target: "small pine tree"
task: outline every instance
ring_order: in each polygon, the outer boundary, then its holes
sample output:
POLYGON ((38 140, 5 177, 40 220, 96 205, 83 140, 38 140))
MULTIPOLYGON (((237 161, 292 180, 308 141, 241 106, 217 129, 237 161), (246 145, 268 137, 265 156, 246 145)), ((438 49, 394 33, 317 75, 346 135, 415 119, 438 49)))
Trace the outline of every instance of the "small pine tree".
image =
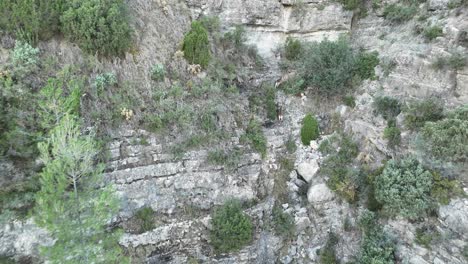
POLYGON ((96 143, 90 135, 82 136, 75 117, 66 114, 51 132, 48 140, 39 144, 39 148, 44 167, 40 175, 41 190, 36 194, 36 215, 35 219, 39 226, 45 227, 56 240, 53 246, 42 248, 42 255, 52 263, 125 263, 118 244, 119 233, 106 231, 106 227, 111 219, 118 209, 118 202, 110 186, 102 188, 102 174, 103 166, 94 166, 94 159, 98 152, 96 143))
POLYGON ((308 114, 303 120, 303 125, 301 129, 301 140, 304 145, 309 145, 311 141, 317 139, 319 135, 319 129, 318 122, 312 115, 308 114))
POLYGON ((228 201, 220 208, 215 211, 212 220, 212 228, 210 237, 211 239, 211 243, 217 252, 225 252, 238 250, 244 246, 252 240, 252 233, 253 229, 251 219, 246 215, 242 211, 240 203, 237 201, 228 201))
POLYGON ((191 26, 191 30, 186 34, 184 38, 183 47, 184 55, 187 61, 192 64, 198 64, 205 68, 208 66, 211 57, 209 44, 208 33, 207 31, 201 23, 197 21, 193 21, 191 26))

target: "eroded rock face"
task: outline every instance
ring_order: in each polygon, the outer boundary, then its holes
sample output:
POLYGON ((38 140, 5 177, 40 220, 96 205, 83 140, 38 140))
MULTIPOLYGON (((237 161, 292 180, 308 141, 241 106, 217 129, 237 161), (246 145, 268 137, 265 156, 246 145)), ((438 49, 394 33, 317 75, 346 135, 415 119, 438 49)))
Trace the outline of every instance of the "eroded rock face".
POLYGON ((464 199, 452 200, 449 205, 441 206, 439 210, 440 215, 440 219, 445 223, 448 228, 460 235, 466 238, 468 237, 468 200, 464 199))

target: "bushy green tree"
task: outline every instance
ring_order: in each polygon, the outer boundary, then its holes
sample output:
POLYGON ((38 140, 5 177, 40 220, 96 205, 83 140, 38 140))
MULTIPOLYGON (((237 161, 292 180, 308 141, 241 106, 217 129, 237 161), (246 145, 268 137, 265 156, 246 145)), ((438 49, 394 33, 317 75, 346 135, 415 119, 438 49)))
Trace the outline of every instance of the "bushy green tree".
POLYGON ((28 41, 34 44, 40 39, 44 40, 49 38, 54 34, 58 32, 60 23, 59 19, 65 7, 66 1, 64 0, 2 0, 0 3, 0 28, 10 33, 15 34, 19 38, 25 41, 28 41))
POLYGON ((210 236, 211 243, 217 252, 221 253, 238 250, 249 243, 252 239, 253 226, 250 218, 242 212, 241 206, 238 201, 228 201, 221 207, 216 210, 215 211, 212 217, 212 228, 210 236))
POLYGON ((447 118, 434 122, 426 122, 421 131, 422 146, 424 151, 438 160, 445 161, 458 162, 462 163, 467 161, 468 157, 468 105, 464 105, 447 114, 447 118))
POLYGON ((348 42, 345 38, 341 38, 336 41, 324 40, 319 43, 314 42, 304 46, 304 54, 298 63, 299 72, 304 81, 303 86, 307 87, 311 86, 317 89, 317 91, 325 95, 335 95, 342 91, 347 85, 349 85, 354 73, 355 65, 355 57, 352 49, 348 42))
POLYGON ((183 45, 184 56, 189 63, 194 64, 198 64, 205 68, 207 67, 211 58, 208 34, 207 30, 204 28, 203 24, 197 21, 193 21, 191 26, 191 30, 186 34, 184 38, 183 45))
POLYGON ((98 153, 96 143, 91 135, 82 135, 78 123, 73 116, 65 115, 60 122, 50 133, 47 141, 39 144, 40 156, 44 166, 40 176, 40 190, 36 195, 35 219, 38 225, 47 229, 56 240, 53 246, 42 248, 42 255, 52 263, 120 263, 125 262, 117 242, 120 234, 116 232, 107 231, 107 225, 118 209, 119 203, 115 196, 111 186, 103 187, 102 165, 95 166, 95 158, 98 153))
POLYGON ((386 165, 382 173, 376 177, 374 181, 375 193, 375 197, 383 206, 384 211, 392 215, 400 215, 411 219, 415 219, 425 215, 432 206, 432 200, 430 194, 433 183, 431 173, 423 168, 423 167, 416 159, 409 157, 399 161, 395 160, 390 160, 386 165))
POLYGON ((304 145, 309 145, 311 141, 317 139, 319 135, 319 129, 318 122, 316 118, 309 114, 308 113, 303 120, 303 122, 301 130, 301 140, 304 145))
POLYGON ((132 43, 132 30, 129 24, 129 17, 127 13, 126 6, 123 0, 72 0, 68 5, 67 10, 61 15, 61 29, 67 38, 76 43, 80 48, 89 53, 97 53, 104 56, 119 56, 124 54, 130 47, 132 43))

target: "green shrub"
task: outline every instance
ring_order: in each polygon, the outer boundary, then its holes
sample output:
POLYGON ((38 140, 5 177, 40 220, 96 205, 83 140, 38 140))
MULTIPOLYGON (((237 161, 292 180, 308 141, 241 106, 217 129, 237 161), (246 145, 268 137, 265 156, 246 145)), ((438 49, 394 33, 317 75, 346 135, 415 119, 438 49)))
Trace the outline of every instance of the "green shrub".
POLYGON ((4 30, 12 34, 16 34, 16 37, 24 41, 28 41, 32 44, 36 44, 38 40, 46 40, 58 32, 60 21, 60 17, 66 5, 67 1, 63 0, 2 0, 0 3, 0 29, 4 30))
POLYGON ((243 137, 243 141, 247 141, 251 146, 254 150, 261 154, 261 155, 263 159, 266 155, 267 151, 267 140, 263 133, 262 128, 259 122, 254 119, 251 119, 246 130, 246 134, 243 137))
POLYGON ((219 32, 221 27, 220 20, 218 17, 214 16, 205 16, 199 19, 200 22, 206 30, 207 29, 210 33, 214 33, 219 32))
POLYGON ((302 45, 300 41, 299 40, 288 37, 286 41, 285 48, 285 54, 286 59, 290 60, 294 60, 298 59, 302 52, 302 45))
POLYGON ((97 53, 103 56, 121 56, 129 49, 132 43, 132 31, 129 24, 129 18, 127 13, 126 6, 123 0, 106 1, 86 0, 73 0, 68 4, 69 8, 65 11, 61 17, 61 29, 67 38, 76 43, 84 51, 90 53, 97 53))
POLYGON ((163 81, 166 73, 164 66, 165 65, 160 64, 156 64, 152 66, 151 71, 151 79, 155 81, 163 81))
POLYGON ((376 200, 383 205, 383 210, 391 215, 400 215, 411 219, 415 219, 424 216, 432 206, 432 200, 430 196, 432 185, 432 174, 424 169, 415 158, 405 158, 399 161, 390 160, 386 165, 382 173, 375 178, 374 184, 376 200))
POLYGON ((154 215, 155 214, 154 210, 150 207, 144 207, 140 209, 135 213, 135 217, 139 220, 140 224, 140 232, 147 232, 152 230, 155 228, 154 215))
POLYGON ((12 55, 12 61, 14 65, 14 73, 17 77, 21 79, 37 69, 39 62, 39 48, 34 48, 26 42, 16 41, 14 49, 12 55))
POLYGON ((447 205, 452 197, 460 196, 464 196, 464 191, 460 185, 459 181, 446 178, 441 176, 441 174, 437 172, 433 172, 433 185, 431 191, 431 197, 432 197, 441 204, 447 205))
POLYGON ((362 80, 367 79, 375 79, 375 73, 374 69, 380 62, 377 52, 365 53, 367 52, 362 52, 358 54, 356 64, 356 73, 362 80))
POLYGON ((393 149, 394 148, 399 145, 400 145, 401 139, 401 133, 400 129, 396 126, 395 122, 389 122, 389 125, 385 128, 383 138, 387 140, 388 142, 388 146, 393 149))
POLYGON ((336 256, 336 246, 339 240, 335 233, 331 232, 330 232, 326 243, 324 247, 320 249, 320 255, 319 253, 320 259, 320 263, 323 264, 334 264, 338 263, 338 260, 336 256))
POLYGON ((210 53, 210 49, 208 35, 207 31, 200 22, 194 21, 191 26, 191 30, 186 34, 184 38, 183 45, 184 56, 190 64, 198 64, 204 68, 208 66, 211 57, 210 53))
POLYGON ((418 9, 416 6, 412 5, 408 6, 396 4, 391 4, 386 6, 385 7, 383 13, 384 18, 389 20, 392 22, 397 23, 401 23, 409 20, 413 18, 413 16, 417 13, 418 9))
POLYGON ((319 129, 318 122, 316 118, 309 114, 303 119, 303 122, 301 130, 301 140, 304 145, 309 145, 311 141, 317 139, 319 136, 319 129))
POLYGON ((435 122, 444 118, 444 113, 443 115, 444 109, 442 103, 435 99, 431 98, 418 102, 414 102, 409 104, 407 108, 404 110, 406 114, 405 117, 405 125, 410 129, 418 129, 424 126, 425 122, 435 122))
POLYGON ((358 146, 352 139, 352 138, 346 135, 338 135, 340 136, 335 136, 323 141, 319 146, 319 150, 323 153, 328 155, 322 164, 320 172, 324 175, 327 175, 329 178, 327 182, 328 187, 350 202, 354 202, 358 197, 357 192, 358 185, 357 181, 358 176, 356 171, 350 166, 354 159, 358 154, 358 146))
POLYGON ((275 206, 273 209, 272 213, 273 221, 273 226, 276 234, 285 237, 285 238, 289 238, 293 236, 295 232, 295 224, 294 217, 287 213, 282 210, 280 206, 275 206))
POLYGON ((250 218, 242 212, 241 206, 238 201, 228 201, 221 207, 215 210, 212 216, 212 220, 211 221, 212 227, 210 235, 211 243, 216 251, 219 253, 223 253, 231 251, 235 251, 240 249, 252 241, 253 230, 253 226, 250 218))
POLYGON ((380 115, 386 120, 388 121, 393 119, 400 114, 401 110, 401 106, 398 100, 387 96, 382 96, 384 97, 379 97, 375 98, 373 105, 376 113, 380 115))
POLYGON ((343 99, 343 103, 347 106, 353 108, 356 106, 355 97, 351 95, 347 96, 344 96, 343 99))
POLYGON ((265 93, 264 97, 265 103, 264 101, 266 111, 267 113, 267 117, 268 119, 273 121, 277 119, 277 115, 276 98, 276 91, 275 87, 271 85, 268 85, 264 87, 264 93, 265 93))
POLYGON ((298 62, 298 66, 300 75, 304 81, 303 87, 315 87, 319 93, 326 95, 335 95, 343 91, 349 84, 353 76, 355 68, 355 57, 348 41, 344 38, 340 38, 339 40, 334 42, 326 39, 319 43, 311 43, 304 46, 304 53, 298 62))
POLYGON ((447 114, 447 118, 434 122, 426 122, 420 133, 422 141, 422 146, 426 153, 438 160, 445 161, 458 162, 462 163, 467 161, 468 155, 468 105, 465 105, 447 114))
POLYGON ((242 154, 243 156, 243 152, 241 149, 235 148, 234 149, 227 151, 223 149, 215 150, 209 152, 207 158, 208 163, 216 165, 220 165, 225 166, 226 169, 234 169, 239 164, 242 154))
POLYGON ((441 27, 436 25, 435 26, 431 26, 427 27, 424 29, 423 33, 426 39, 430 40, 430 41, 435 39, 436 38, 443 35, 443 31, 441 27))
POLYGON ((234 45, 234 47, 238 50, 242 50, 245 46, 246 39, 245 28, 241 25, 236 25, 234 29, 225 33, 223 40, 230 43, 234 45))
POLYGON ((357 258, 357 263, 362 264, 373 264, 377 263, 382 264, 391 264, 395 263, 394 255, 396 247, 394 242, 378 223, 376 217, 375 213, 365 210, 360 214, 358 223, 363 233, 363 237, 360 248, 360 251, 357 258))

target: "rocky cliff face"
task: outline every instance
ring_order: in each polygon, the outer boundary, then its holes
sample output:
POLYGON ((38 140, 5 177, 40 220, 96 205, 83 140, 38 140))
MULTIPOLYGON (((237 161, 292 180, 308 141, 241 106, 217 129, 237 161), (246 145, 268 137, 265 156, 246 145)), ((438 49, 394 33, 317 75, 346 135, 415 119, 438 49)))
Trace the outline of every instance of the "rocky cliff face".
MULTIPOLYGON (((420 6, 430 19, 442 24, 444 35, 429 43, 413 33, 418 21, 396 26, 384 20, 380 9, 369 11, 366 17, 360 19, 351 11, 344 10, 341 4, 331 1, 301 1, 285 0, 172 0, 142 1, 129 1, 136 30, 137 51, 120 60, 102 62, 102 68, 112 70, 122 79, 138 80, 137 92, 144 96, 151 94, 149 75, 150 67, 155 63, 171 61, 191 21, 205 15, 218 16, 225 30, 239 24, 246 26, 248 42, 255 45, 267 64, 267 69, 252 84, 281 77, 278 48, 289 37, 307 41, 334 40, 341 34, 350 35, 354 46, 370 51, 378 51, 381 61, 386 63, 377 67, 377 80, 365 81, 356 92, 356 107, 352 109, 334 102, 325 105, 312 96, 306 100, 278 92, 277 100, 283 104, 284 120, 263 129, 268 141, 268 156, 263 159, 257 154, 248 153, 241 156, 236 167, 231 169, 206 163, 207 149, 190 151, 177 161, 163 144, 168 141, 147 131, 137 129, 130 123, 122 125, 119 130, 111 133, 111 141, 108 145, 110 156, 105 175, 107 181, 114 183, 124 205, 115 222, 127 229, 120 243, 133 257, 133 263, 198 263, 260 263, 318 263, 317 251, 325 245, 329 232, 344 233, 337 245, 337 257, 344 263, 351 260, 358 250, 361 236, 359 230, 345 230, 345 222, 357 217, 358 209, 337 197, 325 184, 326 179, 317 174, 323 159, 316 146, 326 135, 309 146, 304 146, 298 141, 302 117, 312 109, 321 112, 321 123, 330 122, 330 116, 337 115, 346 128, 360 143, 360 150, 375 162, 393 154, 381 137, 386 124, 383 119, 372 114, 372 99, 379 95, 389 95, 404 99, 438 96, 450 107, 468 103, 468 66, 460 71, 439 71, 431 67, 431 63, 438 57, 455 50, 467 54, 468 9, 464 8, 454 10, 447 7, 448 1, 431 1, 420 6), (230 198, 237 198, 252 204, 245 212, 254 219, 256 228, 253 242, 242 250, 228 255, 215 256, 209 245, 210 211, 230 198), (294 217, 296 232, 293 238, 286 240, 261 228, 271 222, 275 186, 281 183, 274 177, 281 168, 280 160, 285 154, 285 143, 291 134, 299 147, 294 156, 294 169, 289 172, 284 186, 292 203, 282 205, 283 209, 294 217), (149 205, 155 212, 157 225, 153 230, 142 233, 135 232, 132 222, 135 211, 149 205), (384 66, 393 65, 390 73, 384 66)), ((413 244, 417 224, 402 220, 394 220, 384 223, 386 229, 398 237, 398 258, 404 263, 466 263, 462 252, 468 240, 468 199, 462 198, 442 207, 435 225, 442 235, 443 242, 429 249, 413 244)), ((0 254, 21 256, 35 254, 37 245, 50 243, 41 231, 27 223, 22 226, 11 224, 0 230, 0 254), (24 230, 33 235, 25 237, 24 230)), ((83 60, 84 55, 76 48, 67 43, 56 40, 41 44, 41 49, 58 56, 62 62, 71 63, 83 60)), ((238 142, 242 131, 231 125, 235 135, 227 144, 242 147, 238 142)), ((403 135, 403 150, 414 135, 407 133, 403 135)), ((242 106, 249 105, 246 98, 238 103, 242 106)))

